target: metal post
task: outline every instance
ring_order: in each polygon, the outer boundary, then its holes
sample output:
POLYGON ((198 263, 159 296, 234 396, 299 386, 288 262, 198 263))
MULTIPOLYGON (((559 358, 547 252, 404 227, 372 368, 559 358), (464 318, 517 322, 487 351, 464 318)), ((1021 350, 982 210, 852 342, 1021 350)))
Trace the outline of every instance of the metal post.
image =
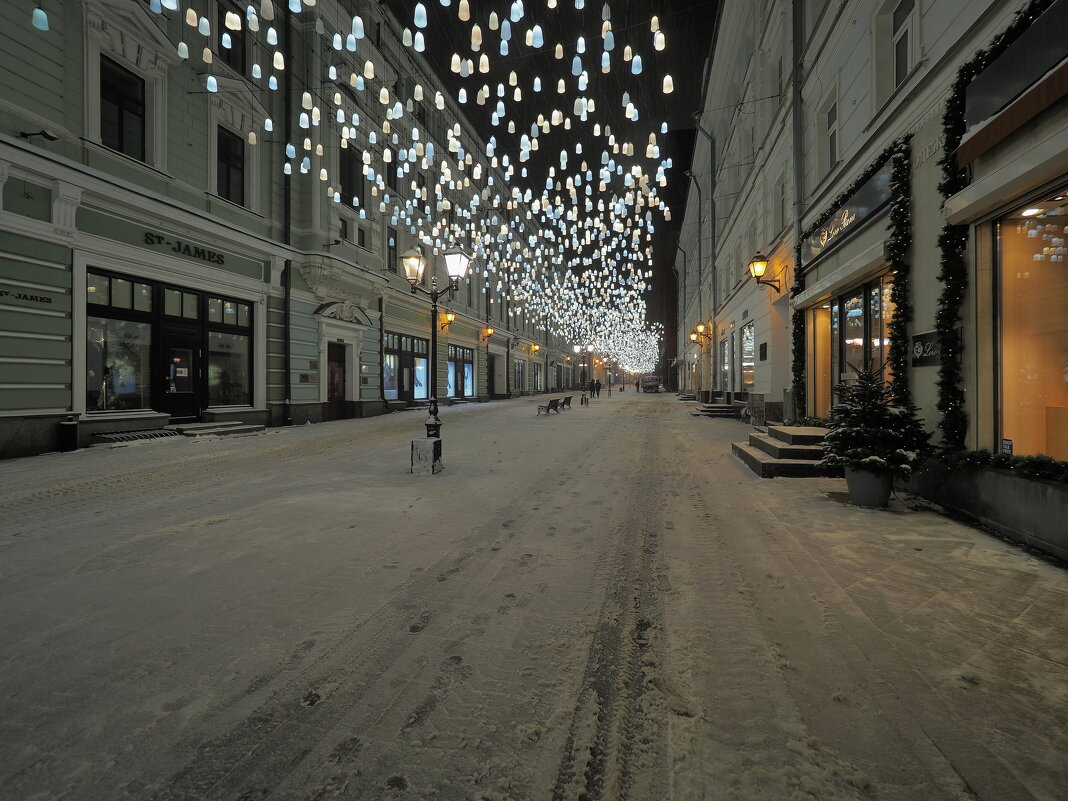
POLYGON ((428 438, 440 437, 441 422, 438 413, 437 388, 436 379, 438 312, 438 300, 442 293, 437 292, 436 277, 432 277, 432 288, 430 293, 431 303, 431 332, 430 375, 429 383, 430 401, 429 416, 425 424, 428 438))

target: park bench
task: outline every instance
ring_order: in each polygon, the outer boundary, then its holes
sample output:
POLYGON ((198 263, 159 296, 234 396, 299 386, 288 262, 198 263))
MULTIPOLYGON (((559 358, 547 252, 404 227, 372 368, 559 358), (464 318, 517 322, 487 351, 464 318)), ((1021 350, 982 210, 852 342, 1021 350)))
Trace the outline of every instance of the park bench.
POLYGON ((571 403, 573 396, 565 396, 560 404, 560 409, 571 409, 571 403))
POLYGON ((537 410, 537 414, 540 415, 543 411, 547 414, 554 411, 558 413, 560 412, 560 399, 552 399, 543 405, 538 405, 537 410))

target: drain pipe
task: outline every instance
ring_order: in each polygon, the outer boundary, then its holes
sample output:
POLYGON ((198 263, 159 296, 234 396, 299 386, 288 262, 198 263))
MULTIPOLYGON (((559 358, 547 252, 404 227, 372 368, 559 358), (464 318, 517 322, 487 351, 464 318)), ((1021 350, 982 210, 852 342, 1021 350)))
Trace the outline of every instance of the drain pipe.
MULTIPOLYGON (((283 318, 284 334, 283 338, 284 356, 283 360, 285 400, 284 411, 284 425, 293 425, 292 404, 291 337, 292 317, 292 278, 293 264, 292 259, 286 258, 284 268, 284 303, 283 318)), ((291 69, 285 71, 285 84, 283 97, 286 141, 292 141, 292 87, 290 77, 293 65, 292 52, 292 21, 290 13, 285 12, 285 22, 283 46, 284 58, 291 69)), ((283 244, 289 249, 292 244, 292 175, 283 174, 283 244)))

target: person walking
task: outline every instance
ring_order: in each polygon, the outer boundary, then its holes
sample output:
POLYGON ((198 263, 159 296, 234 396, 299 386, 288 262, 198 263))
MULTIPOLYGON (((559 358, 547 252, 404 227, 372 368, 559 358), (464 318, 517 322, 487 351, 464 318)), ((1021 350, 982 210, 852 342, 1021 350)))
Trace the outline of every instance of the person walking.
POLYGON ((598 379, 595 383, 595 397, 599 397, 602 386, 601 382, 598 379))

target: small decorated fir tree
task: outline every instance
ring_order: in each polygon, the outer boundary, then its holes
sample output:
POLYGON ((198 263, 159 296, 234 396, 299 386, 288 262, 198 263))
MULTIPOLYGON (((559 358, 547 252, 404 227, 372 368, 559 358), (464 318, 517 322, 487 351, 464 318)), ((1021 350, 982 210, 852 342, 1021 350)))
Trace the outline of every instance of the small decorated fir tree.
POLYGON ((929 436, 916 416, 916 407, 893 405, 889 387, 884 384, 880 374, 864 369, 853 383, 840 385, 837 389, 840 401, 832 407, 830 429, 823 442, 824 456, 821 464, 842 466, 884 474, 907 477, 928 451, 929 436))

